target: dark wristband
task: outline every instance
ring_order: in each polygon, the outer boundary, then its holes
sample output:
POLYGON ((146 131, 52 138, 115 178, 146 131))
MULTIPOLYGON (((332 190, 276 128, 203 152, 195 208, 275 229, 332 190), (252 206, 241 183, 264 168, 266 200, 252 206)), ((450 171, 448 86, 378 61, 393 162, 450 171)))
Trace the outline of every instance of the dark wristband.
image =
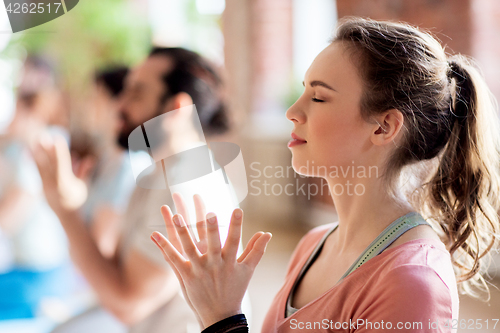
POLYGON ((244 314, 238 314, 227 318, 215 323, 208 327, 203 330, 202 333, 224 333, 228 332, 235 333, 248 333, 249 330, 246 318, 244 314))

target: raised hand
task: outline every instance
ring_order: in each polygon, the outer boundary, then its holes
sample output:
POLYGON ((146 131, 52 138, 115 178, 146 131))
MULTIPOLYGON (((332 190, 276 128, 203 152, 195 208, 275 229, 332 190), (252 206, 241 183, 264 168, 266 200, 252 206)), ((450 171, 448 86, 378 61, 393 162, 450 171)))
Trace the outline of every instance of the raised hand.
POLYGON ((201 251, 197 244, 182 215, 178 214, 172 217, 169 209, 163 206, 162 211, 165 221, 169 237, 168 239, 158 232, 153 233, 152 238, 163 253, 164 257, 171 265, 181 285, 186 300, 198 317, 203 328, 232 315, 241 313, 241 303, 255 268, 260 261, 271 238, 271 233, 258 232, 254 235, 247 245, 243 253, 237 258, 238 247, 241 237, 243 214, 241 209, 234 210, 231 219, 227 239, 223 249, 221 245, 217 217, 212 213, 206 214, 206 221, 196 223, 201 242, 206 241, 206 252, 201 251), (205 226, 206 232, 199 232, 205 226))
MULTIPOLYGON (((197 242, 193 232, 193 225, 189 222, 187 224, 192 237, 198 249, 202 253, 206 253, 207 247, 206 214, 206 210, 205 205, 200 195, 194 195, 193 199, 196 213, 196 227, 200 240, 197 242)), ((183 248, 173 220, 173 214, 169 206, 165 205, 161 207, 161 212, 164 219, 167 231, 167 236, 171 243, 180 253, 184 254, 183 248)), ((173 196, 174 203, 178 212, 185 218, 185 220, 190 221, 190 217, 187 206, 182 196, 178 193, 174 193, 173 196)), ((195 309, 191 303, 186 292, 183 282, 176 268, 171 264, 174 272, 179 280, 184 297, 188 304, 195 314, 201 327, 203 326, 203 324, 195 309)), ((165 259, 168 263, 169 260, 165 253, 163 253, 165 259)), ((156 243, 155 239, 152 240, 156 243)))
POLYGON ((46 198, 49 204, 56 213, 67 210, 75 210, 81 206, 85 201, 87 197, 87 188, 85 183, 74 175, 72 169, 71 158, 68 146, 64 138, 57 135, 53 137, 47 135, 39 139, 31 148, 31 151, 40 173, 46 198))
MULTIPOLYGON (((207 245, 206 216, 206 208, 201 196, 197 194, 193 196, 196 215, 196 229, 198 234, 199 240, 196 240, 194 233, 194 226, 191 221, 187 206, 182 196, 178 193, 174 193, 172 196, 178 213, 183 216, 184 219, 198 249, 202 253, 206 253, 208 244, 207 245)), ((162 213, 167 227, 168 239, 172 241, 173 238, 169 238, 171 233, 173 237, 177 237, 176 243, 180 245, 174 223, 172 221, 173 216, 169 216, 162 213), (169 230, 173 230, 170 234, 169 230)), ((176 247, 179 252, 182 253, 182 246, 176 247)), ((167 205, 163 207, 170 209, 167 205)))

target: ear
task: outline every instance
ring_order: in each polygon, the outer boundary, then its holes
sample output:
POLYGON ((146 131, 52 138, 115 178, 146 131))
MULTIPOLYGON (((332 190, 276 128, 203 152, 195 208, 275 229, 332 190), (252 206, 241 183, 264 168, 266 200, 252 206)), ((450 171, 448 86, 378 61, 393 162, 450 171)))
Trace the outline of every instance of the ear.
POLYGON ((168 131, 171 131, 176 129, 185 128, 180 124, 190 124, 192 117, 194 109, 192 106, 193 105, 193 101, 190 95, 184 92, 180 92, 168 99, 164 106, 163 110, 163 114, 165 114, 163 128, 168 131))
POLYGON ((177 110, 183 107, 192 105, 193 101, 190 95, 184 92, 180 92, 175 95, 169 98, 167 102, 165 103, 164 108, 164 113, 177 110))
POLYGON ((373 132, 371 138, 373 144, 381 146, 386 144, 395 140, 402 128, 404 121, 403 114, 399 110, 395 109, 390 109, 381 114, 377 115, 374 119, 376 122, 373 126, 373 132))

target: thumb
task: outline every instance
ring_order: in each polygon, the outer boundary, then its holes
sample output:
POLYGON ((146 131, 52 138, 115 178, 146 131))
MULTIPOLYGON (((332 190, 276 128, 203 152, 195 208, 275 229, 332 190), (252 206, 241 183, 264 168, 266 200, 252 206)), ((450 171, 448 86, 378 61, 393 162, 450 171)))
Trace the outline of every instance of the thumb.
POLYGON ((54 143, 55 154, 57 159, 57 166, 58 172, 64 173, 70 172, 72 173, 71 157, 68 145, 66 141, 62 136, 58 135, 54 135, 53 139, 54 143))
POLYGON ((267 232, 261 235, 255 242, 249 253, 247 255, 241 262, 249 266, 253 269, 257 266, 265 252, 267 245, 272 238, 272 234, 267 232))

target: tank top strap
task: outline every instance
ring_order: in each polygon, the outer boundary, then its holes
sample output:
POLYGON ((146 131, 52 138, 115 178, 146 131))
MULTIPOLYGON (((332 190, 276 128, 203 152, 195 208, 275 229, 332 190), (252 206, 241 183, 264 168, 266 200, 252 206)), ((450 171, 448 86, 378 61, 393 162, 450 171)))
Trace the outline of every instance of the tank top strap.
POLYGON ((364 251, 344 274, 340 280, 341 280, 365 263, 382 252, 404 233, 413 228, 420 225, 430 225, 418 212, 410 212, 394 221, 387 227, 382 232, 364 251))

